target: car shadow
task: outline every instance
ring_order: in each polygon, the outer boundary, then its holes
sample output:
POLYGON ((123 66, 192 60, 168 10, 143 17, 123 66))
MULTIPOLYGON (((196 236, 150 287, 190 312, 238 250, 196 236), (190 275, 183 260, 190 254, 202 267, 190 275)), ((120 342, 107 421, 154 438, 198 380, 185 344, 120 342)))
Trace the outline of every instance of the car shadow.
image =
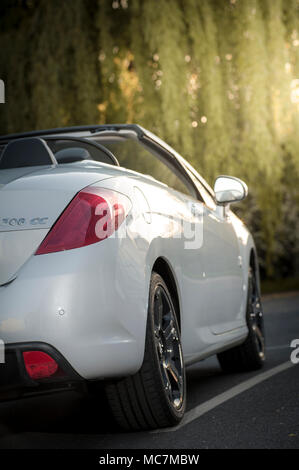
MULTIPOLYGON (((103 387, 99 387, 88 395, 73 391, 62 392, 44 396, 25 398, 9 402, 0 402, 0 436, 6 436, 10 433, 37 433, 95 435, 120 434, 120 431, 110 411, 109 406, 103 387)), ((240 379, 240 374, 224 374, 221 370, 215 357, 187 368, 187 379, 188 401, 187 410, 205 401, 233 385, 232 381, 238 383, 240 379)))

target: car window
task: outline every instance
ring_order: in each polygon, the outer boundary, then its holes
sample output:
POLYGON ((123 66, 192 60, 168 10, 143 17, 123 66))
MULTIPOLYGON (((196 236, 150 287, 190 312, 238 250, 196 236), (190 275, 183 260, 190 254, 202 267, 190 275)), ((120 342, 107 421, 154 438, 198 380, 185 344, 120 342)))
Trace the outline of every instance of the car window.
POLYGON ((191 166, 189 162, 182 158, 182 160, 186 169, 190 171, 188 172, 195 177, 196 181, 200 181, 199 182, 205 189, 209 194, 212 198, 214 201, 215 199, 215 194, 213 190, 204 178, 191 166))
MULTIPOLYGON (((199 191, 202 196, 205 203, 210 209, 214 210, 216 209, 216 205, 214 200, 207 190, 206 189, 200 182, 199 184, 200 186, 199 191)), ((198 185, 197 186, 198 188, 198 185)))
POLYGON ((150 176, 176 190, 194 198, 196 197, 195 189, 191 189, 184 180, 183 175, 181 178, 167 165, 154 154, 137 141, 131 139, 121 140, 115 140, 115 141, 103 139, 98 141, 113 153, 122 167, 150 176))
POLYGON ((212 210, 216 210, 216 204, 214 199, 210 192, 207 189, 203 184, 195 175, 193 171, 192 172, 188 165, 187 170, 189 174, 197 188, 206 206, 212 210))

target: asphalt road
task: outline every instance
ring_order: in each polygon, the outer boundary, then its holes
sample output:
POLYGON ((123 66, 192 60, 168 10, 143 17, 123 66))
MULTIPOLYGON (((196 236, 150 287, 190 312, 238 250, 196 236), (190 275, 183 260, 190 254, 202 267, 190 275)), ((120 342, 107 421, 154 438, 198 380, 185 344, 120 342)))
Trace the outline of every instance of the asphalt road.
POLYGON ((0 448, 13 449, 17 448, 78 449, 179 449, 190 448, 194 449, 215 448, 299 448, 299 365, 288 367, 292 350, 289 345, 293 339, 299 339, 299 293, 265 299, 264 304, 267 340, 267 361, 263 370, 254 373, 232 374, 223 374, 215 358, 211 358, 188 369, 188 418, 190 422, 177 429, 160 432, 120 433, 116 428, 108 411, 104 396, 99 394, 94 400, 87 399, 74 392, 62 393, 56 395, 0 404, 0 448), (284 369, 277 372, 274 368, 282 364, 284 369), (274 374, 270 377, 261 376, 267 371, 274 374), (201 411, 208 404, 209 411, 201 411), (196 413, 204 413, 195 420, 196 413), (257 377, 260 382, 254 385, 257 377))

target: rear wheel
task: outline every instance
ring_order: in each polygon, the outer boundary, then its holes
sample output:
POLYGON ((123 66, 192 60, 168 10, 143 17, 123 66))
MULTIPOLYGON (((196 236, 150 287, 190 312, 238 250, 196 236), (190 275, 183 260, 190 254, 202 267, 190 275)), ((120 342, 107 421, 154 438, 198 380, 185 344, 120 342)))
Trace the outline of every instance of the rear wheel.
POLYGON ((263 366, 265 359, 265 349, 264 324, 262 308, 256 276, 254 271, 251 267, 249 271, 248 286, 247 311, 246 315, 248 328, 249 332, 246 340, 243 344, 218 354, 218 360, 223 370, 227 372, 244 371, 255 370, 259 369, 263 366))
POLYGON ((144 359, 141 369, 134 375, 106 385, 106 394, 116 421, 121 427, 127 430, 144 430, 172 426, 178 424, 184 415, 186 400, 186 390, 185 371, 177 315, 168 289, 162 278, 157 274, 153 272, 150 286, 148 315, 146 335, 144 359))

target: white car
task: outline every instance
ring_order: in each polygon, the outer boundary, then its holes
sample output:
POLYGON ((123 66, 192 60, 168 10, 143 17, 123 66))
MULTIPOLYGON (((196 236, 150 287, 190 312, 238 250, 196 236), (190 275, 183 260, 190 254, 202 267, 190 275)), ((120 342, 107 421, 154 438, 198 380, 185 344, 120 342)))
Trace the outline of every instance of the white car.
POLYGON ((218 176, 213 191, 203 178, 175 151, 153 134, 137 125, 99 125, 31 132, 0 137, 1 154, 0 165, 0 339, 5 343, 5 363, 0 365, 0 394, 2 398, 103 382, 114 416, 121 427, 133 430, 158 428, 177 424, 183 417, 186 404, 185 367, 216 354, 224 371, 259 369, 265 360, 263 318, 261 305, 257 256, 253 238, 243 223, 230 209, 230 204, 242 200, 247 194, 246 184, 234 177, 218 176))

